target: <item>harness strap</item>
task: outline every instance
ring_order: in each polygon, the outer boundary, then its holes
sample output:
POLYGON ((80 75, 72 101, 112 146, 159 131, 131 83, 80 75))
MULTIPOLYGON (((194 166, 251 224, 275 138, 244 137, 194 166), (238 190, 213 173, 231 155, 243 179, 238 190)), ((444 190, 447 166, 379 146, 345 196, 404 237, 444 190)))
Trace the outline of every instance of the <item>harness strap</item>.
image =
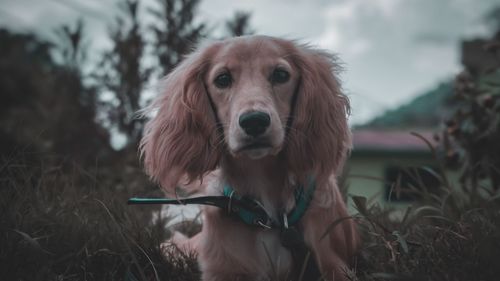
POLYGON ((316 188, 316 184, 313 178, 309 176, 308 180, 308 184, 307 188, 295 188, 295 207, 287 216, 289 225, 295 225, 302 217, 305 213, 311 201, 316 188))
POLYGON ((159 198, 131 198, 127 201, 129 205, 142 204, 157 204, 180 205, 196 204, 201 205, 208 205, 217 207, 227 211, 231 214, 236 214, 243 213, 247 214, 250 219, 245 222, 251 225, 260 226, 268 226, 270 217, 259 202, 246 198, 236 198, 225 196, 202 196, 200 197, 196 197, 179 199, 159 198))
POLYGON ((224 185, 223 196, 204 196, 179 199, 157 198, 130 198, 127 204, 160 204, 181 205, 194 204, 214 206, 228 211, 228 213, 236 216, 248 225, 258 226, 266 228, 288 228, 296 225, 305 213, 312 198, 315 188, 315 180, 309 179, 308 185, 305 189, 301 186, 297 187, 295 191, 295 208, 288 214, 283 214, 283 219, 279 218, 279 222, 270 215, 270 214, 260 202, 249 197, 237 195, 233 189, 228 185, 224 185))
MULTIPOLYGON (((268 211, 257 201, 253 200, 256 204, 260 205, 260 208, 266 213, 267 219, 264 223, 269 228, 274 228, 281 227, 288 228, 297 224, 302 217, 306 212, 315 190, 315 181, 311 178, 309 178, 307 188, 303 188, 302 186, 298 186, 295 190, 294 194, 295 200, 295 207, 287 214, 279 215, 279 221, 277 221, 270 216, 268 211)), ((254 213, 246 211, 246 209, 236 210, 236 214, 244 223, 252 225, 258 219, 254 213)), ((245 197, 239 197, 229 185, 225 185, 223 191, 224 196, 234 198, 237 200, 252 200, 245 197)))

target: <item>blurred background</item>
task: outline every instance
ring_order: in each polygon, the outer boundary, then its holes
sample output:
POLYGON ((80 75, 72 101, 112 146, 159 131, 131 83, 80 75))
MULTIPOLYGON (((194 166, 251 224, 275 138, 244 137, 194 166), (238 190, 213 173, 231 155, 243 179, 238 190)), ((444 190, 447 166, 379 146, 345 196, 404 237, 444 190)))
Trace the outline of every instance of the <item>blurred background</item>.
MULTIPOLYGON (((185 26, 203 25, 203 32, 194 36, 183 35, 181 40, 193 43, 203 38, 221 38, 231 34, 226 23, 240 14, 249 16, 244 24, 243 33, 256 33, 276 36, 308 42, 339 54, 347 71, 343 75, 344 87, 353 102, 352 124, 363 124, 386 110, 393 109, 434 88, 441 83, 448 81, 461 69, 460 56, 460 42, 464 39, 489 36, 495 31, 495 22, 492 18, 493 11, 498 4, 496 0, 444 0, 440 1, 422 0, 348 0, 328 1, 324 0, 302 1, 240 1, 204 0, 191 5, 192 14, 185 26)), ((88 55, 83 63, 87 74, 96 71, 91 67, 100 60, 102 53, 113 48, 113 41, 109 28, 116 28, 117 17, 121 17, 125 25, 120 28, 126 33, 130 20, 118 6, 124 1, 30 0, 3 0, 0 6, 0 24, 11 31, 35 33, 42 39, 63 43, 60 37, 56 37, 55 30, 63 25, 75 27, 77 20, 84 21, 83 41, 88 55)), ((150 30, 151 25, 160 25, 159 14, 150 11, 161 9, 161 4, 153 0, 142 0, 137 9, 138 32, 147 46, 155 40, 155 34, 150 30)), ((159 63, 150 49, 146 50, 141 56, 144 67, 159 63)), ((173 11, 172 16, 177 17, 179 11, 173 11)), ((180 54, 187 51, 179 49, 180 54)), ((155 73, 154 77, 164 73, 155 73)))
MULTIPOLYGON (((187 280, 198 276, 196 271, 186 270, 194 262, 188 257, 175 263, 166 260, 157 245, 171 234, 164 226, 175 214, 159 215, 160 207, 128 208, 123 203, 131 195, 162 196, 157 187, 148 181, 141 168, 137 148, 145 120, 137 116, 137 111, 147 105, 156 94, 156 85, 198 42, 248 34, 262 34, 300 40, 338 54, 345 70, 341 75, 344 91, 351 99, 354 148, 346 169, 343 184, 350 196, 360 196, 380 206, 403 209, 425 196, 414 194, 423 191, 436 195, 440 187, 449 181, 461 187, 483 185, 496 192, 500 184, 500 136, 499 68, 500 4, 494 0, 353 0, 233 1, 211 0, 115 0, 95 1, 68 0, 1 0, 0 5, 0 182, 0 223, 0 270, 17 280, 80 279, 82 273, 94 280, 122 278, 148 280, 163 276, 168 280, 187 280), (159 274, 156 268, 157 263, 165 263, 159 274), (101 271, 104 265, 112 270, 101 271), (447 172, 436 173, 443 167, 447 172)), ((195 233, 200 225, 180 225, 186 233, 195 233)), ((349 200, 352 211, 361 207, 349 200)))

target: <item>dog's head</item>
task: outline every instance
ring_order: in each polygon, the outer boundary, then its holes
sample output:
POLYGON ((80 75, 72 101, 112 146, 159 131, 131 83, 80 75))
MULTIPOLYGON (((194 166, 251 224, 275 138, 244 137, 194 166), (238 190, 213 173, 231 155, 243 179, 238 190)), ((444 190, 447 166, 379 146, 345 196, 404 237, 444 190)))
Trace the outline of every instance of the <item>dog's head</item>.
POLYGON ((195 179, 216 168, 222 155, 253 161, 261 158, 280 156, 285 157, 289 172, 299 179, 305 179, 305 175, 313 175, 318 179, 325 178, 340 167, 350 146, 350 135, 347 124, 348 100, 341 92, 339 82, 335 75, 338 67, 333 56, 306 46, 300 46, 290 41, 261 36, 236 38, 214 43, 199 49, 186 58, 164 81, 163 94, 152 105, 151 110, 158 110, 157 115, 147 123, 141 146, 147 172, 168 191, 175 186, 182 175, 195 179))

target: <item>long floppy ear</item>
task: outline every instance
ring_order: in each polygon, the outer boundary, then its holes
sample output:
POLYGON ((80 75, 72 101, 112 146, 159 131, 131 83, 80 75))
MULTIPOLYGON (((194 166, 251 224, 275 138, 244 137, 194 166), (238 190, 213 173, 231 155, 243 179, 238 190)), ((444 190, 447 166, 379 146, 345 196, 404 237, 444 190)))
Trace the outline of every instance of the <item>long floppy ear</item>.
POLYGON ((170 196, 175 192, 175 188, 181 178, 185 176, 191 181, 201 177, 206 173, 216 168, 220 155, 219 151, 214 145, 217 134, 215 118, 211 108, 209 98, 204 85, 203 76, 208 64, 209 48, 193 53, 188 57, 172 72, 166 78, 162 87, 162 93, 146 111, 157 112, 156 116, 146 124, 144 136, 141 142, 140 150, 144 160, 145 169, 152 179, 159 183, 170 196))
POLYGON ((351 136, 347 121, 350 108, 348 99, 341 91, 340 83, 336 76, 339 69, 334 56, 325 52, 303 46, 298 48, 293 57, 294 61, 300 72, 301 77, 296 99, 292 128, 289 132, 290 136, 286 151, 290 168, 300 179, 312 174, 318 181, 325 181, 333 172, 340 172, 351 145, 351 136))

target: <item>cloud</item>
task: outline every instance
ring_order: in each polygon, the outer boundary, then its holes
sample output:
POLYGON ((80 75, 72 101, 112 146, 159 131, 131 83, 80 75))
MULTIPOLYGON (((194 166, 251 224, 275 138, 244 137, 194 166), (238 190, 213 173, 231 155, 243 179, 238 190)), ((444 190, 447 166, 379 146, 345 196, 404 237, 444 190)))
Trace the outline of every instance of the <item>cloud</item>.
POLYGON ((403 0, 372 0, 371 3, 374 3, 383 14, 385 18, 394 16, 395 14, 400 8, 399 6, 403 0))
POLYGON ((352 101, 354 123, 363 122, 384 109, 396 107, 443 80, 448 79, 457 73, 460 68, 458 43, 472 34, 484 34, 484 26, 481 22, 481 16, 494 5, 494 0, 477 1, 471 0, 370 0, 346 0, 330 3, 322 12, 325 29, 316 39, 322 47, 339 53, 346 66, 347 71, 344 75, 344 87, 350 95, 352 101))
POLYGON ((345 39, 345 34, 342 30, 343 26, 354 20, 355 15, 358 8, 358 3, 355 1, 344 1, 331 5, 325 9, 323 15, 323 19, 325 23, 326 30, 321 34, 317 40, 319 45, 324 48, 336 50, 342 48, 342 43, 345 39))
POLYGON ((293 0, 295 1, 285 0, 270 1, 266 0, 238 1, 214 0, 202 0, 200 3, 200 16, 218 29, 220 29, 223 22, 231 17, 237 11, 246 11, 251 13, 251 25, 258 33, 267 35, 283 37, 291 39, 303 39, 308 40, 321 34, 323 30, 323 19, 317 16, 319 11, 323 9, 325 0, 293 0))
MULTIPOLYGON (((338 0, 249 0, 243 1, 201 0, 197 16, 200 21, 209 21, 209 27, 216 31, 222 29, 224 21, 231 17, 236 10, 252 12, 251 25, 258 33, 295 39, 310 43, 339 54, 346 68, 343 78, 345 89, 352 98, 354 123, 363 122, 383 110, 398 106, 447 77, 451 77, 459 70, 458 45, 460 40, 474 36, 484 36, 488 30, 482 19, 488 10, 498 4, 498 0, 338 0)), ((62 23, 71 23, 81 16, 86 18, 89 37, 96 54, 110 45, 106 33, 118 10, 113 6, 120 0, 104 1, 65 0, 1 0, 0 5, 0 23, 17 29, 33 30, 44 35, 49 34, 62 23), (102 15, 100 20, 88 13, 102 15)), ((142 6, 150 6, 156 0, 145 0, 142 6)))
POLYGON ((346 0, 329 4, 324 10, 322 17, 323 17, 325 28, 324 32, 316 39, 321 47, 333 50, 351 58, 359 57, 367 53, 373 47, 374 35, 380 37, 379 31, 385 29, 393 22, 392 18, 396 17, 399 7, 399 3, 403 0, 375 0, 371 1, 359 0, 346 0))
POLYGON ((414 70, 426 74, 426 75, 441 76, 447 72, 443 72, 442 69, 447 69, 455 71, 453 72, 458 72, 460 68, 459 63, 459 55, 455 50, 454 46, 446 45, 428 45, 417 49, 416 54, 412 57, 412 61, 410 65, 414 70))

